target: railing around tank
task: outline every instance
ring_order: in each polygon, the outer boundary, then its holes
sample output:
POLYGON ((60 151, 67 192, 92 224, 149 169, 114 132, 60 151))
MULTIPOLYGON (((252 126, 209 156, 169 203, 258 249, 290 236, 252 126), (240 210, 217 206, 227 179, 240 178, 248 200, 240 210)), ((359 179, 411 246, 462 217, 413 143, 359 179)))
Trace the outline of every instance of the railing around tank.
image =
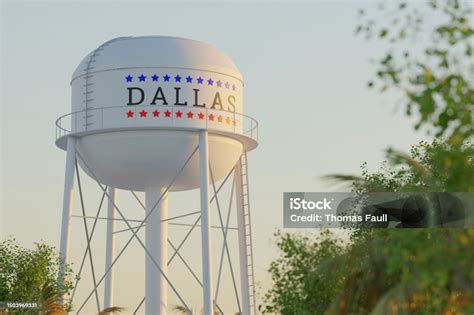
POLYGON ((120 106, 97 108, 78 111, 66 114, 59 117, 56 121, 56 139, 72 133, 76 133, 92 131, 103 129, 110 129, 162 127, 167 128, 180 127, 201 129, 204 128, 210 130, 230 132, 246 136, 258 141, 258 122, 251 117, 244 114, 228 112, 227 111, 204 108, 181 108, 177 106, 161 105, 137 105, 135 106, 120 106), (151 123, 156 120, 151 119, 157 112, 159 112, 161 124, 151 123), (195 122, 190 121, 187 113, 193 113, 192 117, 196 116, 195 122), (181 116, 177 116, 179 111, 181 116), (87 120, 92 122, 87 124, 87 120))

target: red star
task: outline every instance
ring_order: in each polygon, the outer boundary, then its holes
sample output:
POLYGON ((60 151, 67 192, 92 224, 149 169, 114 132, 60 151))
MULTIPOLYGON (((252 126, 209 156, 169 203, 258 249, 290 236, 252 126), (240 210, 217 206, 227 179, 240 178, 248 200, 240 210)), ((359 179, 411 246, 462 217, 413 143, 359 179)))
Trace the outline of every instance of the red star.
POLYGON ((168 109, 165 113, 165 117, 169 117, 167 118, 171 117, 171 113, 168 109))
POLYGON ((212 114, 209 115, 209 120, 212 121, 214 121, 214 115, 212 114))
POLYGON ((223 117, 220 115, 218 117, 218 122, 222 122, 223 117))
POLYGON ((160 112, 156 110, 151 113, 153 113, 153 117, 159 117, 160 112))
POLYGON ((133 113, 130 109, 126 114, 127 114, 127 118, 132 118, 134 114, 134 111, 133 113))
POLYGON ((140 117, 146 117, 147 116, 147 112, 143 110, 140 112, 139 111, 140 117))
POLYGON ((203 113, 199 113, 198 116, 199 119, 202 120, 203 120, 205 115, 203 113))
POLYGON ((190 119, 192 119, 194 115, 190 110, 187 114, 187 118, 190 119))
POLYGON ((226 123, 229 124, 230 124, 231 120, 229 117, 226 117, 226 123))
POLYGON ((184 114, 180 111, 178 111, 175 113, 177 118, 182 118, 182 114, 184 114))

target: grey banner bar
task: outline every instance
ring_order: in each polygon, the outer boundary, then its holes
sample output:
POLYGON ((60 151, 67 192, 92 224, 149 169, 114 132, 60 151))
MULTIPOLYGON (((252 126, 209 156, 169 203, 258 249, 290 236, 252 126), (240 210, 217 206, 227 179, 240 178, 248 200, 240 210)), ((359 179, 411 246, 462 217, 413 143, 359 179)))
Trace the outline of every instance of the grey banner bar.
POLYGON ((474 227, 474 192, 444 192, 402 193, 368 193, 360 194, 348 192, 285 192, 283 198, 283 220, 285 228, 419 228, 474 227))

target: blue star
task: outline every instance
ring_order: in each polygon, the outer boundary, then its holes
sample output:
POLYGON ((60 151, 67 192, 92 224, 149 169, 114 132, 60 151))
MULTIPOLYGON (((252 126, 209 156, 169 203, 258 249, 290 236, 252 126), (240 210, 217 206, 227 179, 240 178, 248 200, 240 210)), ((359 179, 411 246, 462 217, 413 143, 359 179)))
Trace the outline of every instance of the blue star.
POLYGON ((217 85, 218 87, 222 87, 222 83, 219 79, 219 81, 217 81, 217 85))
POLYGON ((210 77, 207 81, 208 83, 208 85, 213 85, 213 81, 214 82, 210 77))
POLYGON ((164 79, 164 81, 169 82, 170 78, 171 77, 167 74, 163 77, 164 79))
POLYGON ((126 82, 132 82, 133 78, 130 74, 129 75, 124 78, 126 78, 126 82))
POLYGON ((186 78, 187 83, 192 83, 192 79, 193 80, 191 76, 188 75, 186 78))
POLYGON ((178 75, 177 75, 174 77, 175 81, 176 82, 181 82, 181 77, 178 75))
POLYGON ((146 76, 145 76, 142 74, 138 77, 140 82, 142 82, 143 80, 143 83, 146 79, 146 76))
POLYGON ((230 86, 230 85, 227 81, 225 84, 225 86, 228 90, 230 86))
POLYGON ((158 81, 159 76, 158 76, 155 74, 151 77, 153 81, 158 81))
POLYGON ((201 76, 197 78, 197 80, 198 84, 202 84, 203 83, 203 79, 201 76))
POLYGON ((234 83, 232 86, 232 90, 235 91, 236 87, 234 83))

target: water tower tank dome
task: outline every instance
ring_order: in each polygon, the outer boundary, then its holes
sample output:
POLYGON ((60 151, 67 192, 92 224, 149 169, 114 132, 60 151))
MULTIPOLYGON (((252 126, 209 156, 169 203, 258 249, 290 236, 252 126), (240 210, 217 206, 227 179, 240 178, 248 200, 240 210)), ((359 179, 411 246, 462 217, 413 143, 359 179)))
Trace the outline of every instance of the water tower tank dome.
POLYGON ((258 122, 244 113, 243 99, 244 93, 242 77, 237 67, 225 53, 209 44, 190 39, 160 36, 115 38, 100 45, 83 59, 73 74, 71 84, 71 112, 57 119, 57 145, 63 149, 67 148, 68 138, 76 138, 76 152, 81 156, 78 163, 87 174, 108 186, 127 190, 144 191, 149 187, 166 187, 173 181, 171 192, 199 188, 199 159, 194 153, 198 145, 200 131, 205 130, 208 134, 209 159, 215 181, 219 181, 231 171, 243 153, 255 149, 258 144, 258 122), (172 179, 189 158, 185 169, 178 178, 172 179))
POLYGON ((230 58, 218 49, 209 44, 194 40, 176 37, 160 36, 142 36, 140 37, 121 37, 113 39, 101 45, 86 56, 79 65, 73 74, 72 80, 88 74, 117 69, 152 68, 177 68, 198 70, 219 73, 231 76, 242 82, 242 77, 238 69, 230 58))

